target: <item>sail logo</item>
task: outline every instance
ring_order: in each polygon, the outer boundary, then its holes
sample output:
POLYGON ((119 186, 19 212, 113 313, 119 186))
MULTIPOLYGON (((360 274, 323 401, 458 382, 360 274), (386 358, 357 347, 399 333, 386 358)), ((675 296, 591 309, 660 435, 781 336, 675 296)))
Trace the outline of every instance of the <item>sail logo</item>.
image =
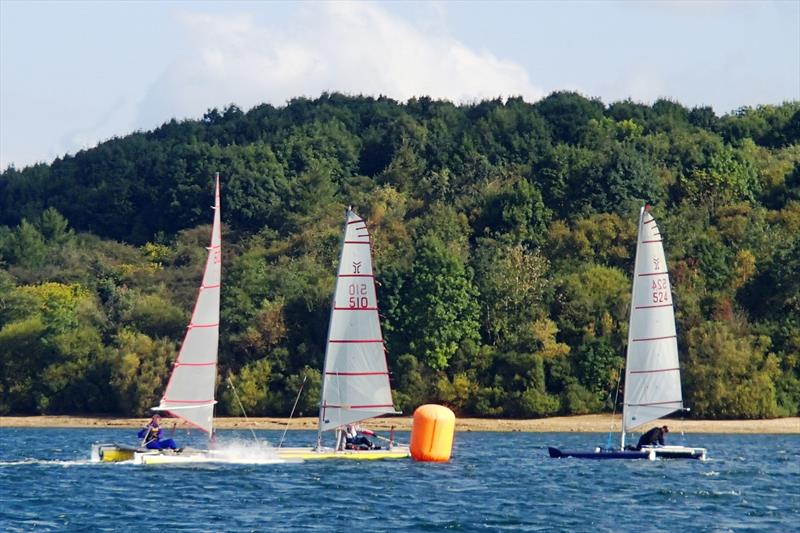
POLYGON ((360 271, 362 264, 362 262, 361 261, 355 262, 355 260, 352 264, 353 268, 353 272, 354 274, 358 274, 362 273, 360 271))
POLYGON ((652 258, 655 272, 656 271, 660 271, 661 269, 661 262, 660 258, 656 257, 652 258))

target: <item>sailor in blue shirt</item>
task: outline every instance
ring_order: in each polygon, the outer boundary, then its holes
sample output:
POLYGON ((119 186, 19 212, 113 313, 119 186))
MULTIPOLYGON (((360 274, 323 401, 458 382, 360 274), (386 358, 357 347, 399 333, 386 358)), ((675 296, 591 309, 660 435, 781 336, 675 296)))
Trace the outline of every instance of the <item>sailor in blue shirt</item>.
POLYGON ((146 448, 155 450, 170 449, 180 451, 173 439, 161 439, 162 434, 162 430, 159 425, 161 416, 156 413, 148 424, 138 432, 138 436, 142 441, 146 448))

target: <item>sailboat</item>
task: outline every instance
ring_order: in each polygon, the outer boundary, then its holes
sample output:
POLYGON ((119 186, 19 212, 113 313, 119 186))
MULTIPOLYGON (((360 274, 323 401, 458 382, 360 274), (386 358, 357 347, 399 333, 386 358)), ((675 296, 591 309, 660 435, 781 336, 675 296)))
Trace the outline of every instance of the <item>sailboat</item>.
POLYGON ((336 458, 363 460, 410 457, 409 448, 390 442, 381 449, 359 450, 345 449, 342 427, 385 414, 399 414, 394 407, 378 310, 371 252, 371 238, 365 221, 352 210, 347 208, 337 278, 331 309, 323 371, 316 445, 308 448, 277 448, 277 455, 283 459, 323 459, 336 458), (323 437, 328 433, 334 433, 334 444, 327 447, 323 445, 323 437))
POLYGON ((669 458, 706 459, 707 449, 671 445, 661 446, 625 447, 626 433, 643 425, 684 409, 682 395, 676 331, 672 296, 662 238, 650 208, 647 204, 640 211, 629 324, 625 376, 625 389, 620 444, 620 448, 596 448, 592 451, 563 451, 557 448, 549 447, 549 457, 569 457, 599 459, 644 459, 669 458))
MULTIPOLYGON (((215 399, 219 332, 221 273, 221 222, 219 173, 215 177, 215 200, 212 230, 204 272, 192 316, 166 388, 158 406, 152 408, 153 411, 167 413, 204 432, 211 438, 213 434, 213 419, 215 399)), ((94 444, 92 448, 92 460, 105 462, 126 461, 132 460, 136 463, 146 464, 156 462, 186 462, 201 459, 207 455, 205 451, 187 450, 180 454, 169 451, 150 450, 142 447, 113 444, 94 444)))

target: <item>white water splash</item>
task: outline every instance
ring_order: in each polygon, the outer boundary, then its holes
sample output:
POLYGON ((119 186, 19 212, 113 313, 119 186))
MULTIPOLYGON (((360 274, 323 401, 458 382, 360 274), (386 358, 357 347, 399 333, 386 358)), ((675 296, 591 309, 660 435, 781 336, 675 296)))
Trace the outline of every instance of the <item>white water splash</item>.
MULTIPOLYGON (((176 457, 185 458, 187 464, 196 463, 249 464, 271 464, 304 462, 296 459, 285 460, 279 457, 274 447, 266 441, 257 443, 252 441, 237 440, 219 442, 213 450, 196 450, 188 449, 182 454, 177 454, 176 457)), ((31 465, 71 467, 80 466, 100 466, 131 465, 135 461, 119 461, 107 462, 87 460, 51 460, 31 458, 25 458, 14 461, 0 461, 0 467, 7 467, 31 465)), ((176 461, 181 463, 185 461, 176 461)))
POLYGON ((209 451, 208 455, 209 459, 215 462, 241 464, 270 464, 292 462, 299 462, 297 461, 288 461, 279 457, 276 450, 272 445, 265 441, 256 442, 241 440, 236 440, 230 441, 226 440, 217 444, 214 449, 209 451))

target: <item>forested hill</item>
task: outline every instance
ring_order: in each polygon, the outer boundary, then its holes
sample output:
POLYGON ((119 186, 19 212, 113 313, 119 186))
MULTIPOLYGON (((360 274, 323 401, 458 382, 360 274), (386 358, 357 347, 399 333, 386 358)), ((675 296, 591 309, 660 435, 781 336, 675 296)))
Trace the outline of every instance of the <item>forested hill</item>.
POLYGON ((222 174, 223 290, 218 413, 240 414, 223 378, 231 376, 249 415, 287 415, 304 375, 309 378, 298 411, 315 415, 329 310, 345 206, 351 203, 372 229, 381 314, 397 407, 408 413, 424 401, 444 402, 462 415, 530 417, 611 409, 624 359, 636 225, 641 205, 650 203, 663 235, 671 270, 686 404, 702 417, 766 417, 798 414, 800 400, 800 102, 742 110, 726 116, 661 99, 650 107, 626 101, 608 105, 573 93, 555 93, 533 105, 516 98, 459 106, 422 97, 408 102, 327 94, 315 100, 297 99, 280 108, 262 104, 246 113, 234 106, 208 112, 202 120, 167 123, 155 130, 116 138, 49 164, 3 171, 0 184, 0 413, 104 413, 139 416, 158 402, 192 308, 205 259, 215 172, 222 174))

